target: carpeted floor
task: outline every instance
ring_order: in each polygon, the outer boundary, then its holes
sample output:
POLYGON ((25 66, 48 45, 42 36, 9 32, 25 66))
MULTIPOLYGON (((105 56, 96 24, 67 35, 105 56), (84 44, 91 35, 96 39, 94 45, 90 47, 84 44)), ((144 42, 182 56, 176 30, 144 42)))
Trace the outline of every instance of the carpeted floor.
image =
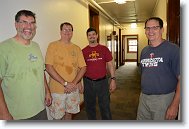
MULTIPOLYGON (((138 101, 140 92, 140 77, 138 68, 135 62, 127 62, 126 64, 120 67, 116 70, 116 74, 117 82, 116 80, 117 88, 115 92, 111 94, 111 106, 112 116, 113 120, 135 120, 136 118, 137 109, 138 105, 138 101)), ((75 115, 73 119, 76 120, 87 120, 85 109, 84 106, 81 110, 81 112, 75 115)), ((98 106, 97 108, 97 117, 99 120, 101 119, 99 114, 98 106)))

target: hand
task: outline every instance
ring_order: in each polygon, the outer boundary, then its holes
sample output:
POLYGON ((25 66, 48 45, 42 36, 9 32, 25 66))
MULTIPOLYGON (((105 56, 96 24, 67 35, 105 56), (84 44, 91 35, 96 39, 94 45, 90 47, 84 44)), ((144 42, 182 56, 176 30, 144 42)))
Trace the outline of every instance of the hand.
POLYGON ((13 120, 13 118, 11 114, 9 113, 2 113, 4 114, 0 115, 0 120, 13 120))
POLYGON ((177 117, 178 111, 178 106, 170 105, 167 110, 166 114, 166 118, 164 119, 169 120, 173 120, 177 117))
POLYGON ((116 88, 116 81, 112 79, 111 78, 110 82, 111 80, 109 89, 110 93, 114 92, 116 88))
POLYGON ((50 93, 46 93, 45 100, 45 102, 46 106, 50 106, 52 103, 52 97, 50 93))
POLYGON ((78 89, 79 89, 79 93, 82 94, 84 91, 84 87, 80 81, 77 85, 78 89))
POLYGON ((64 92, 66 93, 70 93, 74 91, 76 91, 77 87, 74 83, 70 82, 68 82, 67 86, 65 86, 64 92))

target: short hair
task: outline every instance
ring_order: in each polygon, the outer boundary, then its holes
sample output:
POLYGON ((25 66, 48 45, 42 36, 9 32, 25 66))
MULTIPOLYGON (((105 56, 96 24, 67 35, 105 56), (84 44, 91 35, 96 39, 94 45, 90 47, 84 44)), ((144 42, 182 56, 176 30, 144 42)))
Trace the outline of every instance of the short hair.
POLYGON ((71 26, 73 32, 73 25, 72 24, 68 22, 65 22, 61 24, 60 27, 61 32, 64 25, 68 25, 71 26))
POLYGON ((35 22, 36 22, 35 12, 34 14, 32 11, 26 10, 21 10, 18 12, 17 13, 15 16, 15 21, 18 22, 19 22, 21 16, 26 16, 26 17, 30 16, 34 18, 35 22))
POLYGON ((89 29, 88 27, 86 34, 88 35, 89 32, 94 31, 95 31, 96 35, 97 33, 97 32, 95 28, 91 27, 89 29))
POLYGON ((161 28, 163 28, 163 20, 161 18, 157 17, 152 17, 148 19, 147 19, 145 23, 145 28, 147 23, 147 22, 151 20, 155 20, 159 22, 160 29, 161 28))

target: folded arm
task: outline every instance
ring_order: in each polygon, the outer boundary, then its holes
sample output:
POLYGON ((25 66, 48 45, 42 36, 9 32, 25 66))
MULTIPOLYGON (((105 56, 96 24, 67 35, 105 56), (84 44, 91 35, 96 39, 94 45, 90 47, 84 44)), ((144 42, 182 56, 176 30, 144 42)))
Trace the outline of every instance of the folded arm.
POLYGON ((64 85, 65 80, 59 75, 53 67, 52 65, 48 64, 46 64, 46 70, 51 77, 62 85, 64 85))

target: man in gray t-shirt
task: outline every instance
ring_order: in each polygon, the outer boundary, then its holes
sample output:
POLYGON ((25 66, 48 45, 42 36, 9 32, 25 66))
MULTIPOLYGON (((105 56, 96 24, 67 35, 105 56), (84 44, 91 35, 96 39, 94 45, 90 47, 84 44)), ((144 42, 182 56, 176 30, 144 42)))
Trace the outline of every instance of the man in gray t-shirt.
POLYGON ((141 89, 142 91, 140 97, 138 110, 137 117, 138 120, 171 120, 176 118, 180 101, 180 60, 179 47, 174 44, 162 39, 163 27, 163 21, 157 17, 153 17, 148 19, 145 23, 145 33, 148 39, 150 44, 142 50, 141 55, 140 61, 141 73, 141 89))

